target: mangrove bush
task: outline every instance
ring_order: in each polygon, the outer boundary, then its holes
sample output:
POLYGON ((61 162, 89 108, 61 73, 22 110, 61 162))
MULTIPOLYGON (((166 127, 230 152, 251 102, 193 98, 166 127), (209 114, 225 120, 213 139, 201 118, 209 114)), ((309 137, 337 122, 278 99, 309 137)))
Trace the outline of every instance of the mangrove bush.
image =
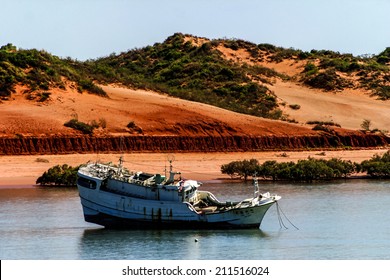
POLYGON ((76 186, 77 174, 77 172, 80 166, 74 167, 64 164, 62 165, 57 165, 50 168, 46 171, 36 180, 36 184, 46 186, 52 185, 59 186, 76 186))
POLYGON ((346 178, 355 173, 362 172, 373 178, 390 178, 390 150, 383 155, 375 155, 369 160, 364 161, 360 164, 351 161, 334 158, 327 160, 310 158, 296 162, 288 162, 266 161, 261 164, 255 159, 239 161, 234 161, 221 166, 221 172, 234 178, 238 178, 246 180, 250 176, 256 175, 267 180, 282 180, 308 182, 319 180, 325 180, 346 178))

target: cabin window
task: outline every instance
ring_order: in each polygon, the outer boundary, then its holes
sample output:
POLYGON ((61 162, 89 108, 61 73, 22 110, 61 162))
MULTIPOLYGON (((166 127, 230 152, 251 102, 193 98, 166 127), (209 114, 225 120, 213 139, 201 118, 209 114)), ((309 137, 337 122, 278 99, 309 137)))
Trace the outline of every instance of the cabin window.
POLYGON ((91 189, 96 189, 96 181, 87 179, 83 177, 79 177, 77 181, 77 184, 80 186, 91 189))
POLYGON ((190 190, 185 192, 185 199, 188 199, 191 195, 193 193, 192 189, 190 190))

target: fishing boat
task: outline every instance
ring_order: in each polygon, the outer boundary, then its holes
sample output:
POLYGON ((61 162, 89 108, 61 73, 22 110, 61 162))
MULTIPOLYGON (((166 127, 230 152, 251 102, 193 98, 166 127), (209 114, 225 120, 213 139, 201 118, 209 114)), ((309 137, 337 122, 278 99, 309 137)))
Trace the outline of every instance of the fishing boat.
POLYGON ((165 176, 161 174, 152 174, 141 172, 131 172, 123 167, 123 161, 121 157, 118 165, 98 163, 88 163, 79 168, 78 173, 77 185, 83 210, 85 221, 101 225, 108 228, 123 228, 136 229, 155 228, 164 229, 173 228, 186 229, 203 228, 207 229, 228 228, 259 228, 264 216, 269 208, 280 199, 280 196, 260 192, 256 177, 254 181, 254 193, 252 197, 239 201, 229 201, 221 202, 210 192, 199 189, 202 184, 194 180, 182 180, 180 173, 172 171, 172 161, 170 165, 169 175, 165 176))

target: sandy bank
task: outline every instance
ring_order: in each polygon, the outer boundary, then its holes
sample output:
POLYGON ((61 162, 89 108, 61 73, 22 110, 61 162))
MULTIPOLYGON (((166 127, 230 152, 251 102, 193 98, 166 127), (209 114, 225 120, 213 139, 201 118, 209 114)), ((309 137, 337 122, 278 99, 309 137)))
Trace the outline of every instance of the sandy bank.
MULTIPOLYGON (((269 160, 286 161, 296 161, 300 159, 306 159, 309 157, 328 159, 334 157, 359 162, 370 158, 375 154, 381 154, 387 151, 387 149, 379 149, 375 150, 332 151, 326 151, 324 156, 321 151, 311 151, 285 152, 286 156, 282 156, 284 152, 261 152, 229 153, 176 153, 172 154, 162 153, 136 153, 124 154, 125 163, 124 164, 129 170, 164 173, 165 168, 169 168, 169 164, 167 160, 169 156, 174 157, 174 169, 181 172, 183 177, 203 181, 220 179, 229 177, 220 173, 220 166, 235 160, 239 160, 255 158, 261 162, 269 160)), ((0 156, 0 186, 7 186, 28 185, 35 184, 36 179, 45 171, 52 166, 59 164, 79 165, 88 161, 117 162, 120 154, 72 154, 70 155, 14 156, 0 156)))

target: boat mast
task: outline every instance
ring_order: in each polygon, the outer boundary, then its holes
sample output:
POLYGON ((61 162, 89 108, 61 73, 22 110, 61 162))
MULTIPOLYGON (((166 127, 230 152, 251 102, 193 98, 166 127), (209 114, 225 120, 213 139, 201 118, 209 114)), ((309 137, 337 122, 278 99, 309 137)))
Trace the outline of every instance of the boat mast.
POLYGON ((254 198, 257 198, 260 194, 258 182, 257 173, 256 171, 253 176, 254 192, 254 198))
POLYGON ((123 160, 123 155, 121 155, 119 159, 118 171, 118 175, 121 175, 122 174, 123 160))
POLYGON ((118 174, 119 175, 123 174, 122 173, 123 163, 124 160, 123 159, 124 156, 123 151, 124 140, 123 135, 120 139, 120 147, 121 155, 119 159, 118 174))
POLYGON ((175 172, 173 171, 173 167, 172 162, 174 161, 175 157, 173 155, 169 155, 167 159, 168 159, 170 165, 169 170, 169 178, 165 183, 165 184, 169 184, 174 182, 174 176, 177 174, 182 174, 179 172, 175 172))

